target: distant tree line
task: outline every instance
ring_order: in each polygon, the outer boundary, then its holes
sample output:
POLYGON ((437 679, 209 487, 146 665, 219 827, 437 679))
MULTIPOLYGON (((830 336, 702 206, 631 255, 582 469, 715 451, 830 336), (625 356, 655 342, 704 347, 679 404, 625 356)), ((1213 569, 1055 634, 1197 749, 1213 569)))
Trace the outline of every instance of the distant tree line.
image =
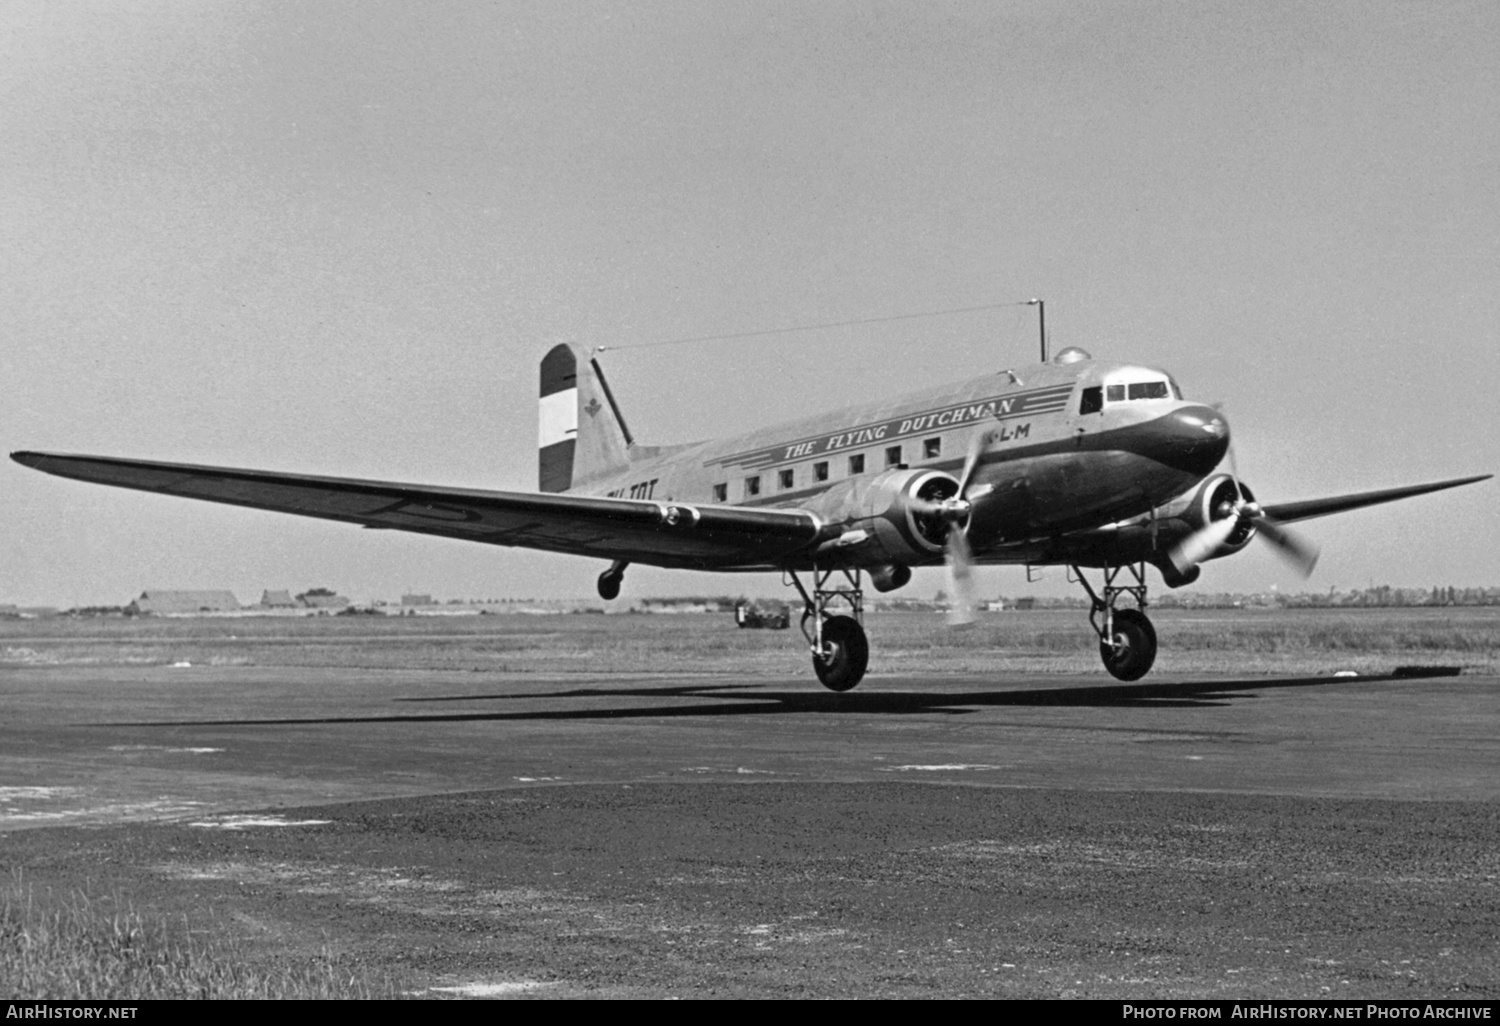
POLYGON ((1202 608, 1261 607, 1299 608, 1489 606, 1500 605, 1500 588, 1463 588, 1435 586, 1429 589, 1379 585, 1345 591, 1332 588, 1325 592, 1284 593, 1278 592, 1244 593, 1166 593, 1155 598, 1153 604, 1162 607, 1202 608))
MULTIPOLYGON (((1157 591, 1151 596, 1154 608, 1247 608, 1411 607, 1500 606, 1500 587, 1456 587, 1406 588, 1378 585, 1344 591, 1332 588, 1325 592, 1284 593, 1277 591, 1250 593, 1227 592, 1157 591)), ((666 609, 692 607, 731 611, 738 605, 779 606, 785 602, 722 596, 649 597, 638 601, 642 608, 666 609)), ((1080 594, 1060 597, 1024 596, 1001 596, 998 601, 1007 609, 1087 609, 1090 601, 1080 594)), ((887 611, 929 611, 946 608, 946 597, 941 591, 931 599, 893 595, 871 596, 870 606, 887 611)), ((123 616, 127 610, 121 606, 91 605, 60 610, 59 615, 82 617, 123 616)), ((478 600, 485 604, 565 604, 565 600, 504 599, 478 600)), ((328 589, 314 588, 297 598, 334 595, 328 589)))

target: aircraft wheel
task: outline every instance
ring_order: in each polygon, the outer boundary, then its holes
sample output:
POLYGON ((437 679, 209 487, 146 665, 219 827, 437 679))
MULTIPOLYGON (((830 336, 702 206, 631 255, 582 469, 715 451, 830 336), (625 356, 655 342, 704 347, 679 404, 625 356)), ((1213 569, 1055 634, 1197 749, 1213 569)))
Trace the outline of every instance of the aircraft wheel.
POLYGON ((1113 643, 1101 640, 1100 653, 1106 670, 1117 679, 1124 681, 1135 681, 1144 676, 1152 668, 1157 651, 1157 640, 1154 628, 1144 613, 1137 609, 1115 610, 1113 617, 1113 643))
POLYGON ((616 599, 620 592, 623 578, 623 574, 615 574, 605 570, 599 577, 597 583, 598 594, 606 601, 616 599))
POLYGON ((859 683, 866 671, 869 651, 867 638, 861 625, 850 616, 830 616, 823 622, 822 633, 826 654, 813 659, 814 668, 820 682, 831 691, 842 692, 851 689, 859 683))

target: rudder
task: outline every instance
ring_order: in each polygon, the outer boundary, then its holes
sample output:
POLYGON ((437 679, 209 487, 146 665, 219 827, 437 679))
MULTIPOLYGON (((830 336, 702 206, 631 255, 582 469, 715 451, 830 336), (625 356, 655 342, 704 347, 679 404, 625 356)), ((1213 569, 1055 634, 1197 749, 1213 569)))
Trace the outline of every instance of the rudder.
POLYGON ((589 360, 580 368, 580 356, 570 345, 558 344, 543 357, 540 366, 539 417, 539 491, 563 492, 625 469, 629 464, 629 435, 596 364, 589 360))

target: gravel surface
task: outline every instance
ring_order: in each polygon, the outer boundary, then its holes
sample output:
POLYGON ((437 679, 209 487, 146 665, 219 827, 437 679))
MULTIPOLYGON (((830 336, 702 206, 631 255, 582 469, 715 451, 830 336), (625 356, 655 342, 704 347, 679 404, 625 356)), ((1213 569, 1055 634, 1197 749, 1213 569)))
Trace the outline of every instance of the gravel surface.
POLYGON ((205 817, 194 822, 56 828, 7 834, 4 868, 23 867, 32 887, 79 886, 244 943, 247 957, 273 959, 322 950, 424 996, 1311 998, 1498 998, 1500 990, 1500 808, 1490 803, 1001 787, 932 783, 703 783, 537 786, 205 817))

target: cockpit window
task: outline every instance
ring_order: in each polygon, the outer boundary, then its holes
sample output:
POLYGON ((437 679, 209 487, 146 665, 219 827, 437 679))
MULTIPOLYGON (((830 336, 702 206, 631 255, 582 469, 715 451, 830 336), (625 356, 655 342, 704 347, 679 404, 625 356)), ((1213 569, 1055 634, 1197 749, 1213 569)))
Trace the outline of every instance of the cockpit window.
POLYGON ((1082 415, 1100 412, 1103 406, 1103 396, 1101 387, 1095 386, 1082 389, 1079 412, 1082 415))
MULTIPOLYGON (((1120 366, 1109 370, 1100 386, 1094 389, 1101 407, 1106 403, 1112 406, 1118 403, 1157 400, 1182 399, 1181 391, 1169 375, 1155 368, 1120 366)), ((1084 389, 1085 403, 1089 390, 1084 389)))
POLYGON ((1128 396, 1130 400, 1145 399, 1161 399, 1170 398, 1166 381, 1151 381, 1149 382, 1131 382, 1128 387, 1128 396))
POLYGON ((1103 388, 1102 399, 1110 404, 1129 401, 1175 398, 1181 400, 1181 392, 1170 379, 1169 380, 1130 381, 1106 384, 1103 388))

